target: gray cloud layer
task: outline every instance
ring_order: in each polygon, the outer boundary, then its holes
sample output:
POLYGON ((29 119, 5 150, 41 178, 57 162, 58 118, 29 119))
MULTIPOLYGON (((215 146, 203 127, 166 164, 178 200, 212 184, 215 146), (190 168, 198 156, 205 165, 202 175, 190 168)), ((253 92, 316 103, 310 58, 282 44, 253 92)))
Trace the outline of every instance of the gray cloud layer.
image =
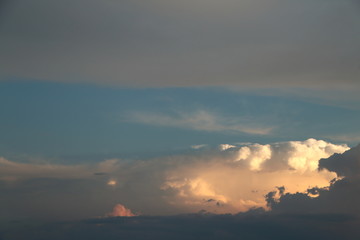
POLYGON ((169 239, 178 240, 188 239, 189 240, 216 240, 220 239, 233 240, 243 239, 260 240, 285 240, 289 239, 298 240, 308 239, 313 240, 323 239, 332 240, 344 239, 349 240, 357 239, 360 235, 358 226, 359 222, 347 215, 319 214, 315 215, 276 215, 266 214, 261 211, 255 211, 250 213, 240 214, 234 216, 230 215, 197 214, 162 217, 157 216, 153 217, 117 218, 105 219, 93 219, 85 221, 39 224, 32 226, 26 226, 19 225, 14 228, 8 228, 2 231, 2 235, 5 240, 19 239, 36 240, 45 240, 49 239, 58 240, 88 240, 105 239, 109 240, 128 239, 150 239, 165 240, 169 239))
POLYGON ((335 88, 359 88, 360 24, 359 6, 357 1, 348 0, 340 1, 292 1, 276 0, 236 1, 232 0, 218 1, 195 0, 191 1, 169 1, 161 0, 139 1, 129 0, 113 1, 78 0, 72 1, 51 1, 45 0, 23 1, 15 0, 3 5, 0 27, 0 62, 1 78, 18 77, 70 82, 87 82, 125 86, 155 87, 172 86, 204 86, 235 85, 241 88, 256 87, 276 87, 335 88))

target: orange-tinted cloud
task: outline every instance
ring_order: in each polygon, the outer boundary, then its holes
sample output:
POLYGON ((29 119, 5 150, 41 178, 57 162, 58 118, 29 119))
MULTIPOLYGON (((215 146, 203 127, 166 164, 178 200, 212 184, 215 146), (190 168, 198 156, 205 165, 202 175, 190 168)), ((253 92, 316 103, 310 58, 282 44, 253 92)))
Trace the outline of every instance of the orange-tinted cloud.
POLYGON ((114 207, 112 212, 106 215, 109 217, 131 217, 136 216, 132 211, 124 206, 125 205, 120 204, 116 204, 114 207))
POLYGON ((175 193, 166 197, 169 203, 190 211, 206 210, 219 213, 235 213, 248 210, 254 207, 266 207, 265 195, 280 186, 285 186, 287 193, 305 192, 310 187, 327 187, 332 179, 338 175, 325 169, 318 171, 319 160, 330 156, 335 153, 341 153, 349 149, 346 145, 335 145, 321 140, 309 139, 305 141, 293 141, 262 145, 258 144, 249 144, 245 146, 222 148, 220 152, 207 155, 205 160, 200 158, 192 161, 185 161, 177 167, 167 171, 167 177, 161 189, 175 193))
MULTIPOLYGON (((0 157, 0 181, 5 182, 0 188, 0 211, 14 215, 16 210, 20 216, 26 211, 31 215, 41 215, 52 216, 56 215, 76 217, 78 215, 89 217, 102 215, 106 211, 106 205, 118 202, 131 202, 132 206, 146 215, 163 215, 187 213, 205 210, 216 213, 237 213, 255 207, 266 207, 265 195, 283 185, 288 193, 305 192, 310 187, 328 187, 332 179, 337 177, 336 173, 326 169, 318 170, 319 160, 330 156, 335 153, 342 153, 349 148, 345 145, 336 145, 321 140, 309 139, 305 141, 294 141, 266 144, 225 144, 215 148, 208 147, 196 149, 189 153, 158 158, 134 161, 117 159, 106 160, 96 164, 66 165, 41 164, 37 163, 16 163, 0 157), (19 196, 25 196, 29 200, 25 205, 19 196), (42 192, 41 200, 36 192, 42 192), (48 208, 43 210, 45 201, 48 208), (29 192, 29 185, 34 191, 29 192)), ((115 206, 114 211, 107 216, 131 216, 136 215, 121 204, 115 206)))

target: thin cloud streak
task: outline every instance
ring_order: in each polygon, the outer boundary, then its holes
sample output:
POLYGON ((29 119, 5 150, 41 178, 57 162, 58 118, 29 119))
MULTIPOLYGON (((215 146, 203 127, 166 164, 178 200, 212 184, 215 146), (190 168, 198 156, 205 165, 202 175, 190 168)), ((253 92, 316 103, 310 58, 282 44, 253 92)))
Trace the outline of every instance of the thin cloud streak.
POLYGON ((261 135, 267 135, 271 133, 274 127, 261 127, 253 126, 257 124, 251 123, 249 120, 245 121, 242 119, 226 118, 220 117, 206 111, 198 111, 191 114, 178 112, 177 114, 173 115, 157 114, 153 113, 139 112, 133 112, 127 115, 127 120, 145 124, 158 126, 173 127, 196 130, 200 131, 215 132, 234 132, 250 134, 261 135))
POLYGON ((360 141, 360 134, 354 135, 356 134, 342 134, 344 135, 339 135, 325 136, 323 137, 334 141, 348 142, 357 143, 359 143, 360 141))

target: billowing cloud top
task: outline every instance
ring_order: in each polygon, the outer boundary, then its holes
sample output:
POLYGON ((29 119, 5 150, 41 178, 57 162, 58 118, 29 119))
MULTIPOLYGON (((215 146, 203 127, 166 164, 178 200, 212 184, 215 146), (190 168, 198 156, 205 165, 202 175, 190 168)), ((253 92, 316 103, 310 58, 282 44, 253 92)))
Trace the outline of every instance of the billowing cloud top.
POLYGON ((112 212, 106 215, 109 217, 131 217, 136 216, 132 211, 124 206, 125 205, 120 204, 116 204, 114 207, 112 212))
POLYGON ((349 177, 356 176, 360 174, 360 145, 358 145, 350 150, 340 155, 341 154, 336 154, 327 159, 324 159, 320 160, 320 166, 321 168, 325 168, 331 171, 333 171, 337 173, 341 176, 345 176, 349 177))
POLYGON ((114 211, 108 216, 130 216, 134 215, 127 207, 147 215, 165 215, 179 213, 196 212, 204 210, 216 213, 235 213, 248 210, 254 207, 268 207, 264 196, 269 192, 281 186, 285 187, 287 193, 306 192, 309 187, 321 188, 329 186, 331 180, 338 175, 325 169, 318 171, 318 163, 321 158, 326 158, 335 153, 342 153, 350 148, 345 145, 336 145, 321 140, 309 139, 305 141, 283 142, 263 145, 259 144, 236 145, 224 144, 217 148, 198 148, 185 155, 177 155, 147 160, 131 160, 111 159, 95 164, 86 164, 74 166, 27 163, 16 163, 2 158, 0 162, 0 189, 0 206, 4 217, 18 218, 22 216, 53 218, 76 218, 94 216, 102 216, 116 204, 114 211), (46 201, 46 209, 43 209, 42 201, 46 201), (116 205, 120 202, 128 207, 116 205), (24 198, 28 199, 26 203, 22 202, 24 198), (28 191, 30 186, 33 191, 28 191))
MULTIPOLYGON (((360 208, 359 204, 360 198, 359 155, 360 157, 359 146, 357 146, 341 154, 335 154, 328 158, 320 160, 320 168, 334 171, 343 177, 331 181, 331 186, 323 188, 319 187, 309 188, 307 192, 285 193, 285 189, 281 189, 281 191, 274 191, 266 195, 268 206, 272 208, 272 213, 279 214, 305 214, 308 216, 319 214, 324 215, 344 216, 346 218, 355 219, 358 221, 360 214, 360 208)), ((334 220, 339 219, 339 217, 335 217, 334 220)))

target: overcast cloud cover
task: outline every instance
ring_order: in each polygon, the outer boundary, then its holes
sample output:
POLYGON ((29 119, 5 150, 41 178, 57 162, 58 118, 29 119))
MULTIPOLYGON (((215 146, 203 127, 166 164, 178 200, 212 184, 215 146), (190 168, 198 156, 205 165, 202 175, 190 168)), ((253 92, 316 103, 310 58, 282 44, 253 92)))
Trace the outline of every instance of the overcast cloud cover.
POLYGON ((27 1, 15 0, 2 3, 1 21, 0 25, 1 79, 6 80, 17 78, 72 82, 86 82, 122 86, 145 87, 218 86, 235 86, 240 89, 249 88, 278 88, 343 89, 350 90, 359 89, 360 24, 359 3, 353 0, 331 1, 258 0, 254 1, 247 0, 239 1, 230 0, 218 1, 209 0, 177 1, 153 0, 147 1, 109 0, 101 1, 91 0, 59 1, 39 0, 27 1))

